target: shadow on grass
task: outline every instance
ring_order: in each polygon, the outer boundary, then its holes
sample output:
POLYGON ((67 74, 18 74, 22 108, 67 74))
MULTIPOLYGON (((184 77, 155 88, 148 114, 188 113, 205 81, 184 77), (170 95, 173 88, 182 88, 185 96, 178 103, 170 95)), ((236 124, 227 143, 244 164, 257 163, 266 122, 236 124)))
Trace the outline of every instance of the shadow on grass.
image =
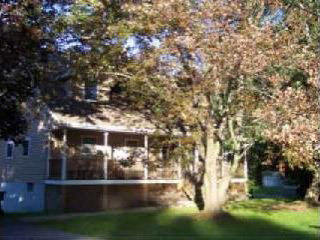
POLYGON ((174 239, 205 239, 254 240, 261 239, 276 240, 280 239, 291 240, 318 240, 317 231, 307 223, 303 231, 296 226, 289 227, 280 225, 271 221, 254 217, 238 217, 225 213, 213 217, 194 214, 170 214, 166 209, 153 212, 122 214, 112 214, 103 216, 89 217, 79 217, 73 220, 57 221, 47 221, 44 225, 79 234, 98 237, 109 240, 126 239, 149 239, 153 240, 174 239))
POLYGON ((311 228, 320 229, 320 226, 312 225, 308 226, 311 228))

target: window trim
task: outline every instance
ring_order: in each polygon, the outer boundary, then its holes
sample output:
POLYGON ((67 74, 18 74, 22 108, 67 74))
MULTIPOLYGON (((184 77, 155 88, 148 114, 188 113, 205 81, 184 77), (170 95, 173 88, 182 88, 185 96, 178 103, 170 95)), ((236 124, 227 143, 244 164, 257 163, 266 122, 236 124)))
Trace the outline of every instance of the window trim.
POLYGON ((22 156, 25 157, 29 157, 30 153, 30 138, 28 137, 24 139, 23 142, 28 142, 28 144, 27 155, 24 154, 24 147, 23 143, 21 144, 22 148, 22 156))
POLYGON ((165 161, 169 160, 170 156, 170 147, 168 146, 165 146, 161 147, 161 154, 162 158, 161 160, 165 161))
POLYGON ((84 82, 83 93, 83 99, 88 102, 97 102, 99 97, 99 93, 100 89, 99 88, 99 84, 97 80, 96 83, 96 97, 95 99, 87 98, 86 97, 86 81, 84 82))
POLYGON ((15 146, 14 142, 12 140, 8 140, 8 142, 7 140, 5 146, 6 150, 5 148, 6 155, 6 159, 13 159, 14 148, 15 146), (8 145, 12 145, 11 154, 11 156, 8 156, 8 145))

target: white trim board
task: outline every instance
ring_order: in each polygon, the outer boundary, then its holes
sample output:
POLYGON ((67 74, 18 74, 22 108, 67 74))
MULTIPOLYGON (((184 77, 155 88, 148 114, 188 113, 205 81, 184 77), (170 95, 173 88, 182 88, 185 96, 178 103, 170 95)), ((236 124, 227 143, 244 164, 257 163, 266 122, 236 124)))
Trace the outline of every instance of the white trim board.
POLYGON ((181 183, 182 180, 45 180, 45 184, 50 185, 125 185, 144 184, 177 184, 181 183))
POLYGON ((232 178, 231 181, 231 183, 243 183, 247 182, 247 179, 245 178, 232 178))
POLYGON ((57 123, 55 127, 52 129, 66 128, 77 129, 90 130, 106 132, 126 133, 146 134, 152 134, 156 132, 156 129, 138 128, 130 128, 123 126, 115 126, 103 127, 86 124, 63 123, 57 123))

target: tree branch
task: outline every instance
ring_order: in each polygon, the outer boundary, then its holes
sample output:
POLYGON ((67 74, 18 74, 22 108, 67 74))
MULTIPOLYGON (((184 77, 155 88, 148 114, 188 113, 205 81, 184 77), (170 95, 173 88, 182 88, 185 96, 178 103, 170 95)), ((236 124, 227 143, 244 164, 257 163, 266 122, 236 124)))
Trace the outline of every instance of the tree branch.
POLYGON ((104 72, 104 74, 114 76, 123 77, 129 79, 133 78, 132 77, 131 75, 122 73, 112 72, 104 72))

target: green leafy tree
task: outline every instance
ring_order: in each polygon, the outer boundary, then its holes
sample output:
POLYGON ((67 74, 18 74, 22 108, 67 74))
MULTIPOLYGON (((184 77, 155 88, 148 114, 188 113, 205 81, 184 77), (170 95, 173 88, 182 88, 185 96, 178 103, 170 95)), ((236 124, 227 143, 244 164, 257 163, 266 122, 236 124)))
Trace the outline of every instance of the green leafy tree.
MULTIPOLYGON (((201 193, 205 210, 212 211, 219 208, 228 185, 224 186, 218 185, 217 173, 218 159, 222 147, 228 145, 235 152, 232 169, 236 170, 244 146, 255 133, 256 128, 252 128, 253 135, 246 129, 258 120, 265 129, 260 132, 271 138, 275 126, 262 122, 278 111, 281 103, 284 110, 275 120, 279 121, 291 111, 295 100, 299 99, 299 93, 283 87, 288 81, 288 75, 279 73, 279 69, 299 69, 309 74, 308 78, 314 87, 314 77, 318 71, 313 67, 317 61, 313 47, 314 41, 308 42, 311 35, 305 35, 306 26, 299 22, 302 16, 299 12, 300 3, 276 1, 140 1, 93 1, 75 1, 73 14, 61 20, 61 25, 72 27, 92 49, 86 54, 74 54, 74 66, 80 71, 87 64, 92 72, 115 77, 125 90, 123 94, 127 107, 143 112, 169 134, 179 130, 192 139, 199 151, 202 165, 197 173, 196 184, 201 186, 201 193), (141 47, 136 55, 130 55, 130 51, 125 47, 126 41, 133 37, 138 38, 141 47), (161 47, 155 47, 152 43, 157 38, 161 47), (278 98, 286 91, 290 91, 282 98, 278 98)), ((314 31, 313 16, 308 16, 305 20, 309 25, 309 34, 314 31)), ((304 105, 299 111, 305 110, 312 115, 311 109, 316 110, 315 106, 304 105)), ((314 96, 308 96, 301 92, 306 104, 308 99, 314 101, 314 96)), ((287 115, 291 120, 294 115, 287 115)), ((227 182, 232 178, 231 172, 227 182)))
POLYGON ((4 1, 0 5, 0 98, 1 103, 0 110, 0 138, 4 138, 15 137, 23 133, 27 127, 27 114, 29 110, 26 104, 31 97, 35 95, 38 84, 43 74, 43 66, 47 58, 48 49, 45 49, 46 44, 44 31, 44 18, 38 1, 31 1, 25 0, 23 1, 4 1))
POLYGON ((194 177, 196 186, 200 187, 204 210, 209 211, 217 210, 223 202, 227 188, 233 173, 237 168, 245 147, 261 135, 280 145, 292 165, 307 165, 317 173, 316 154, 319 140, 318 135, 319 123, 318 119, 319 105, 317 101, 319 72, 318 42, 319 26, 319 7, 316 1, 266 1, 260 0, 234 1, 188 1, 184 0, 168 1, 155 0, 151 1, 79 0, 73 2, 71 13, 61 17, 55 21, 55 31, 62 33, 70 28, 82 44, 88 46, 86 53, 70 50, 65 52, 79 77, 84 73, 107 78, 112 77, 115 84, 123 90, 121 106, 142 112, 168 134, 174 134, 177 130, 192 140, 199 152, 201 164, 194 177), (217 176, 218 160, 223 148, 227 148, 234 153, 233 166, 224 186, 218 185, 217 176), (129 41, 135 41, 135 55, 128 46, 129 41))
POLYGON ((319 28, 320 24, 320 8, 319 1, 301 1, 289 0, 284 2, 284 7, 287 12, 286 22, 286 27, 290 29, 292 35, 295 36, 294 41, 300 46, 297 53, 289 57, 287 64, 282 64, 272 71, 277 72, 272 81, 272 94, 269 99, 266 99, 264 106, 257 111, 266 127, 264 135, 276 143, 282 146, 282 153, 292 167, 298 167, 313 171, 313 182, 306 194, 306 199, 319 204, 320 199, 319 152, 319 135, 320 123, 319 119, 320 109, 320 95, 319 91, 320 87, 319 63, 320 45, 320 32, 319 28))

